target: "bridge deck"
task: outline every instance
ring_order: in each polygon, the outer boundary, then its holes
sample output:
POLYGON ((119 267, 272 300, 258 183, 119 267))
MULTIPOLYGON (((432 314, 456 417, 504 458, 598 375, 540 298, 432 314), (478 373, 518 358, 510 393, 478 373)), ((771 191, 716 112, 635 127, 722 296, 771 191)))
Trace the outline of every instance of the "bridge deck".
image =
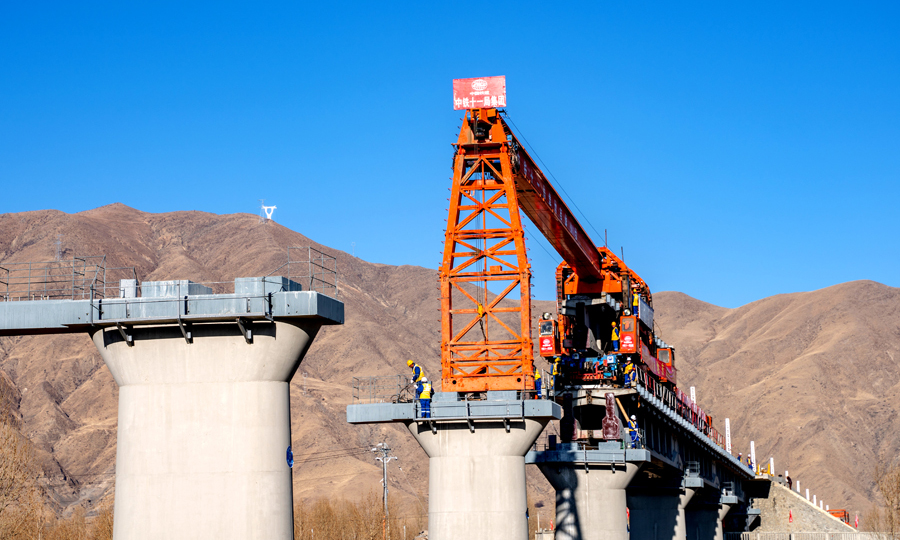
MULTIPOLYGON (((0 302, 0 336, 88 332, 101 327, 187 323, 199 323, 242 320, 248 321, 299 318, 318 318, 322 324, 344 324, 344 307, 342 302, 315 291, 300 291, 298 285, 282 277, 270 276, 257 278, 240 278, 235 281, 235 294, 195 294, 175 295, 170 289, 150 296, 67 300, 29 300, 0 302)), ((144 282, 144 286, 153 287, 153 282, 144 282)))

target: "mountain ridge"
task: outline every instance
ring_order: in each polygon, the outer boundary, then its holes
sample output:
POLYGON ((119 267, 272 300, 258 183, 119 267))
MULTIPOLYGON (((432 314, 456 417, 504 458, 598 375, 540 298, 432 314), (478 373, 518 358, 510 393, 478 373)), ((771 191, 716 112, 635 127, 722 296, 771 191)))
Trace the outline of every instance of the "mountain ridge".
MULTIPOLYGON (((346 325, 323 328, 291 383, 292 430, 295 452, 294 486, 297 499, 321 496, 353 498, 380 487, 381 471, 367 450, 373 443, 387 441, 400 457, 403 470, 391 477, 391 490, 420 512, 427 493, 427 458, 401 425, 349 426, 343 412, 352 399, 353 378, 407 373, 406 358, 415 358, 435 380, 440 372, 439 290, 436 270, 416 266, 370 263, 317 243, 274 222, 261 223, 256 215, 181 211, 154 215, 118 203, 73 214, 49 210, 0 215, 0 263, 54 259, 57 234, 63 233, 63 256, 107 253, 107 266, 135 266, 140 280, 189 279, 199 282, 228 282, 237 277, 265 275, 285 263, 287 247, 311 246, 336 258, 340 299, 345 303, 346 325)), ((772 454, 780 471, 785 468, 828 502, 864 511, 874 498, 869 473, 878 459, 900 453, 900 442, 889 434, 900 432, 900 369, 894 359, 900 359, 900 289, 863 279, 812 291, 777 295, 734 308, 718 307, 673 290, 654 294, 655 321, 663 338, 676 347, 680 388, 696 387, 700 404, 714 416, 717 429, 724 432, 724 417, 731 420, 735 452, 749 450, 749 440, 755 440, 760 462, 772 454)), ((38 449, 49 493, 60 511, 78 505, 93 507, 113 493, 117 387, 86 336, 51 336, 0 338, 0 374, 16 387, 16 413, 22 416, 24 431, 38 449)), ((529 498, 552 509, 553 493, 539 472, 528 468, 529 498)), ((536 301, 534 313, 551 310, 554 302, 536 301)))

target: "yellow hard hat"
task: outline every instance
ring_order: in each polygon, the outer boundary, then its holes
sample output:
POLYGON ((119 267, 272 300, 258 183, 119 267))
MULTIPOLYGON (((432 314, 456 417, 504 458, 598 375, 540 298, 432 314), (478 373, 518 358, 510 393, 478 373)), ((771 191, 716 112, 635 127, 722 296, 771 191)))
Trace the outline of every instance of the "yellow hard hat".
POLYGON ((412 367, 414 363, 413 360, 409 359, 407 362, 407 365, 410 367, 412 367))
POLYGON ((617 326, 617 324, 614 320, 611 324, 612 327, 617 326))

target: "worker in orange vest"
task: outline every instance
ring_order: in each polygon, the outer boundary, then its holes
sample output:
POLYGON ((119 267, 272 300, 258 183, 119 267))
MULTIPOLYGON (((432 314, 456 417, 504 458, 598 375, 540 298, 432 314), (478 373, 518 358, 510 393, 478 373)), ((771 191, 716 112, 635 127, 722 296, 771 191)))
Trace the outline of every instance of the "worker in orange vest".
POLYGON ((613 320, 612 325, 611 339, 614 351, 617 352, 619 351, 619 332, 617 327, 617 323, 613 320))

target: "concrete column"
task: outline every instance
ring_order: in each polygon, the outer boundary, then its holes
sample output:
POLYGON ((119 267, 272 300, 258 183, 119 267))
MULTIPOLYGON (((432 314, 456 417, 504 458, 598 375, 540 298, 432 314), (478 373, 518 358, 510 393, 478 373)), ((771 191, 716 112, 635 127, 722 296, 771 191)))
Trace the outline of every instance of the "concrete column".
POLYGON ((692 540, 713 540, 716 536, 717 527, 720 522, 718 518, 720 507, 706 504, 695 505, 695 506, 688 507, 685 511, 687 533, 686 537, 692 540))
POLYGON ((485 539, 496 540, 528 540, 526 513, 525 455, 550 418, 511 419, 508 433, 502 422, 474 420, 474 432, 463 422, 436 423, 437 432, 433 433, 428 423, 407 423, 409 430, 429 456, 429 540, 485 539))
POLYGON ((638 465, 632 463, 604 464, 589 464, 586 470, 584 463, 543 463, 538 466, 556 491, 556 540, 628 540, 626 488, 639 469, 638 465))
POLYGON ((694 493, 694 489, 668 489, 662 488, 653 494, 646 490, 640 494, 629 494, 627 499, 631 514, 631 537, 646 540, 687 540, 685 508, 690 501, 694 493))
POLYGON ((247 343, 236 324, 194 324, 192 329, 193 343, 187 343, 177 325, 134 327, 134 346, 128 346, 116 329, 97 331, 91 337, 119 386, 119 398, 114 539, 119 540, 216 538, 221 539, 292 539, 293 530, 291 470, 286 463, 286 448, 291 444, 289 382, 319 328, 319 323, 254 323, 252 343, 247 343))
POLYGON ((718 517, 716 525, 714 540, 724 540, 724 520, 731 508, 731 504, 720 504, 718 512, 718 517))

